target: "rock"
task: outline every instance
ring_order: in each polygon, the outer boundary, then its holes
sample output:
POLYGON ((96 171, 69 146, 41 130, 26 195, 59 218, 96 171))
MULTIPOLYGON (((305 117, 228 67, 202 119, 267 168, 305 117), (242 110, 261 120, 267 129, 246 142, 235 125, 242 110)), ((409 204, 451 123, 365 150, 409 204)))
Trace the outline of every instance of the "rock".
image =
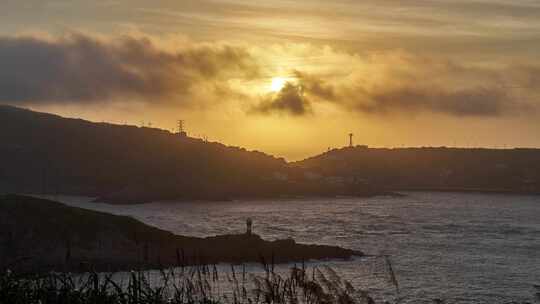
POLYGON ((334 258, 347 259, 364 253, 332 246, 298 244, 292 239, 267 241, 254 234, 223 235, 200 238, 181 236, 146 225, 130 217, 114 215, 67 206, 53 201, 18 195, 0 196, 0 267, 33 272, 55 270, 59 271, 116 270, 170 266, 227 262, 235 263, 250 262, 280 263, 316 259, 329 259, 334 258))

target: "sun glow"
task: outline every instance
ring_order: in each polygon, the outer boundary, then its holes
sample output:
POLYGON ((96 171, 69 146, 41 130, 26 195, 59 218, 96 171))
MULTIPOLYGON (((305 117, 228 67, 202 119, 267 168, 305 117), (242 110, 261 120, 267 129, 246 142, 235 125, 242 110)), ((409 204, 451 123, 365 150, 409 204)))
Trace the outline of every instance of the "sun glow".
POLYGON ((273 78, 272 79, 270 89, 274 92, 279 92, 285 85, 287 81, 288 80, 282 77, 275 77, 273 78))

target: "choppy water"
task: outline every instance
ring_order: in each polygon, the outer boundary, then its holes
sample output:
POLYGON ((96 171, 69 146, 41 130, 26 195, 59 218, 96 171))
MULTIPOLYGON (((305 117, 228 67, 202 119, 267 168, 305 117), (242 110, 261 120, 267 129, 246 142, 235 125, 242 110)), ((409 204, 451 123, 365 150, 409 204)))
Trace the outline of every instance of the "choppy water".
MULTIPOLYGON (((414 303, 435 298, 444 298, 449 303, 503 303, 513 300, 533 302, 534 284, 540 284, 540 196, 531 196, 453 193, 427 193, 410 193, 400 198, 387 197, 332 199, 242 201, 232 202, 196 202, 182 203, 160 202, 142 205, 122 206, 88 203, 88 199, 67 197, 54 197, 59 201, 76 206, 113 213, 132 216, 144 222, 182 235, 203 236, 228 233, 239 233, 244 231, 246 217, 253 218, 255 232, 268 239, 291 237, 300 242, 337 245, 360 250, 370 254, 390 254, 400 286, 400 290, 405 302, 414 303)), ((381 259, 372 258, 341 262, 335 261, 325 262, 356 286, 369 287, 375 292, 392 290, 387 282, 376 274, 383 266, 381 259)))

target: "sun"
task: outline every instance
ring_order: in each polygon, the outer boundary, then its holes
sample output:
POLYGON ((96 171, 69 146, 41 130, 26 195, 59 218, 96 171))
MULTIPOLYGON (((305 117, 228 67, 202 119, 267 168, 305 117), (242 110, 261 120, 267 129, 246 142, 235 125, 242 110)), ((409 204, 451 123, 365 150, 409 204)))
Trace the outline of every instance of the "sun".
POLYGON ((271 83, 270 89, 274 92, 279 92, 285 85, 287 81, 285 78, 281 77, 273 77, 271 83))

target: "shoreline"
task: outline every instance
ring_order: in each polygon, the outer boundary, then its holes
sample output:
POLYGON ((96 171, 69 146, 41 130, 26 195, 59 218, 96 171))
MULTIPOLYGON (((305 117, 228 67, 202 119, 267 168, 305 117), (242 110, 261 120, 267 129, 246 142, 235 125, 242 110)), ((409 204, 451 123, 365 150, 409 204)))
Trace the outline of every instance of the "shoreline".
POLYGON ((523 195, 540 196, 540 192, 536 191, 510 190, 512 189, 491 189, 479 188, 441 187, 432 187, 434 188, 426 187, 408 187, 406 188, 399 188, 394 191, 399 192, 431 192, 454 193, 466 193, 489 194, 516 195, 523 195))
POLYGON ((6 250, 0 251, 0 268, 8 268, 33 272, 61 270, 74 272, 88 270, 128 270, 134 267, 145 268, 224 263, 234 263, 261 262, 269 264, 300 262, 309 260, 346 259, 364 256, 364 252, 334 246, 296 243, 294 239, 264 240, 258 235, 249 233, 217 235, 202 238, 179 235, 145 224, 129 216, 121 216, 69 206, 54 201, 25 196, 8 195, 0 197, 0 223, 3 229, 0 233, 0 241, 6 245, 6 250))

